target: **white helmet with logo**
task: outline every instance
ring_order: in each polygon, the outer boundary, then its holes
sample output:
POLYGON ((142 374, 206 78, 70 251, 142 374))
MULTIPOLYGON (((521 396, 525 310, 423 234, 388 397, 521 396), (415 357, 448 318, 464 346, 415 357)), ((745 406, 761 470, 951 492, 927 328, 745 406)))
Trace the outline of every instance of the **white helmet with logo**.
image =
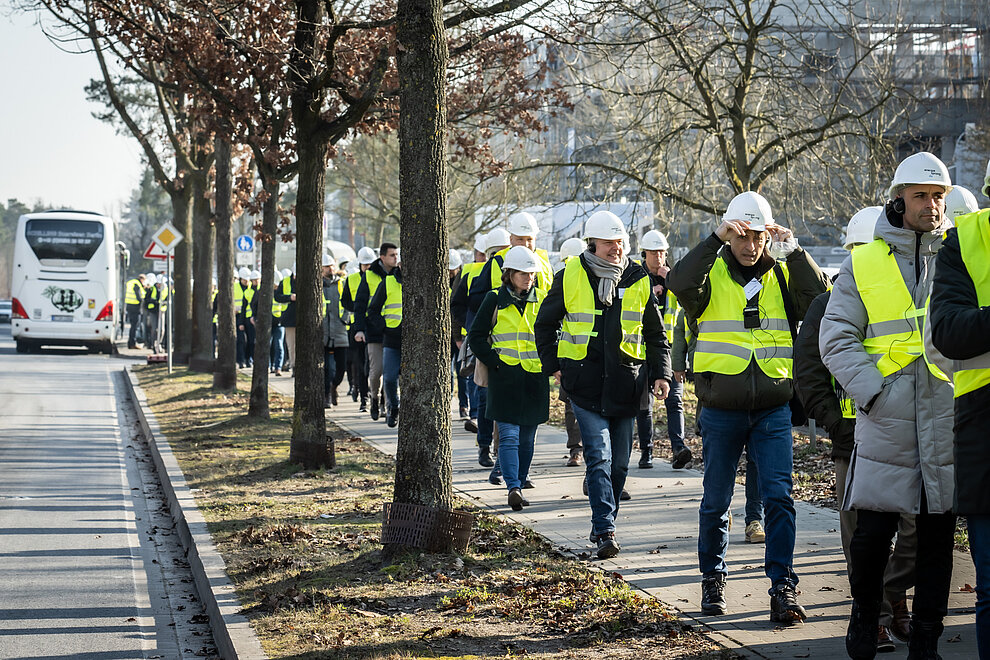
POLYGON ((528 273, 534 273, 540 270, 539 262, 535 253, 524 246, 514 246, 507 251, 502 265, 503 269, 511 269, 528 273))
POLYGON ((616 215, 609 211, 598 211, 591 215, 588 219, 585 225, 585 229, 583 238, 588 239, 619 240, 628 240, 628 234, 622 220, 616 215))
POLYGON ((509 232, 499 226, 489 232, 486 236, 486 250, 490 250, 494 248, 501 248, 510 245, 510 239, 509 232))
POLYGON ((881 206, 870 206, 862 209, 852 216, 847 224, 843 245, 844 249, 849 250, 858 245, 868 243, 874 241, 874 232, 876 224, 883 210, 881 206))
POLYGON ((888 198, 892 199, 896 197, 900 190, 911 185, 938 185, 943 187, 946 193, 950 191, 952 186, 948 171, 944 163, 932 153, 926 152, 919 152, 904 159, 897 167, 892 181, 888 189, 888 198))
POLYGON ((321 261, 321 267, 332 266, 336 266, 336 262, 333 256, 329 254, 323 253, 321 261))
POLYGON ((735 196, 730 202, 723 217, 723 220, 742 221, 749 221, 749 229, 756 231, 765 231, 768 225, 774 224, 771 208, 768 201, 761 194, 751 191, 746 191, 735 196))
POLYGON ((559 249, 559 258, 564 262, 566 259, 580 255, 586 248, 586 243, 578 238, 569 238, 562 243, 559 249))
POLYGON ((534 216, 527 212, 521 212, 511 215, 507 222, 507 229, 511 235, 523 237, 536 237, 539 233, 539 228, 534 216))
POLYGON ((463 261, 459 253, 454 249, 449 250, 448 265, 448 270, 454 270, 462 266, 463 261))
POLYGON ((238 272, 237 275, 239 279, 243 279, 247 280, 251 278, 251 270, 246 267, 241 267, 238 272))
POLYGON ((473 249, 478 252, 484 253, 487 248, 486 236, 479 233, 476 237, 473 245, 473 249))
POLYGON ((664 234, 656 230, 650 230, 644 234, 640 242, 640 250, 669 250, 669 244, 664 234))
POLYGON ((945 198, 945 213, 947 218, 954 224, 957 217, 962 215, 980 210, 976 197, 967 188, 960 186, 954 186, 945 198))

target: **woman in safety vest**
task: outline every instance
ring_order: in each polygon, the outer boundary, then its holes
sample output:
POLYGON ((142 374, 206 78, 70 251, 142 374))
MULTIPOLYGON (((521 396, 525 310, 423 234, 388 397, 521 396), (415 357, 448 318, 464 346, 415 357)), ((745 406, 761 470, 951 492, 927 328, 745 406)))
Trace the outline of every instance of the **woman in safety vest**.
POLYGON ((486 415, 497 423, 500 442, 497 454, 504 481, 508 490, 508 505, 517 512, 530 503, 522 496, 521 489, 526 483, 533 456, 537 427, 549 418, 549 380, 542 373, 542 366, 536 349, 534 324, 546 291, 535 287, 536 275, 540 270, 539 258, 525 246, 514 246, 506 253, 502 268, 502 287, 487 294, 478 310, 468 334, 469 345, 476 356, 488 369, 489 376, 486 415))

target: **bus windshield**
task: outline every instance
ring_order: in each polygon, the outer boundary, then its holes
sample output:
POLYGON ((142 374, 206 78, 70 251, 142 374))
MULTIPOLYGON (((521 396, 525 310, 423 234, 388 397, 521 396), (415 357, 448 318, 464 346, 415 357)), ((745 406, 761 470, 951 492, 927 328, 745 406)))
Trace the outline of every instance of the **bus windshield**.
POLYGON ((27 221, 25 228, 25 239, 39 260, 78 260, 89 261, 104 241, 104 229, 101 222, 58 219, 32 219, 27 221))

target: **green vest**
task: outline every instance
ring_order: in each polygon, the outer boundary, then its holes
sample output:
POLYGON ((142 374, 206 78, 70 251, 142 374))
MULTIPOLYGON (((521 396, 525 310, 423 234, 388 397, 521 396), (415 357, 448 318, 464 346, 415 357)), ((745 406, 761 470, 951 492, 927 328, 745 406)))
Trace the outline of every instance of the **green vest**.
POLYGON ((524 370, 531 373, 541 373, 542 367, 536 348, 534 326, 538 311, 547 292, 536 287, 535 292, 537 299, 536 303, 528 302, 524 308, 525 313, 521 314, 514 303, 505 308, 498 310, 496 323, 492 330, 492 347, 499 355, 501 361, 508 365, 521 364, 524 370))
MULTIPOLYGON (((748 301, 743 286, 733 279, 724 258, 717 258, 709 274, 711 293, 708 305, 697 319, 697 338, 693 365, 695 373, 706 372, 734 375, 742 373, 754 358, 766 376, 775 379, 792 377, 792 339, 781 290, 774 269, 765 273, 760 280, 762 287, 758 295, 760 328, 745 328, 744 311, 748 301)), ((788 272, 785 265, 781 264, 786 279, 788 272)))
POLYGON ((883 239, 876 239, 872 242, 858 247, 851 254, 853 273, 857 288, 867 313, 868 319, 863 346, 882 375, 886 377, 906 367, 920 357, 924 358, 931 373, 937 378, 948 381, 947 377, 934 364, 930 363, 924 352, 922 326, 927 307, 917 308, 903 279, 894 256, 883 239))
POLYGON ((402 284, 397 281, 394 276, 385 277, 386 295, 382 310, 382 314, 387 328, 398 328, 402 321, 402 284))
MULTIPOLYGON (((990 305, 990 210, 983 210, 958 217, 955 222, 962 260, 974 285, 980 307, 990 305)), ((990 353, 985 353, 973 358, 954 362, 953 380, 955 397, 974 391, 990 383, 990 353)))
MULTIPOLYGON (((580 259, 569 259, 564 269, 563 292, 565 311, 558 347, 558 358, 580 360, 586 357, 590 338, 597 335, 594 329, 595 318, 603 313, 595 307, 595 294, 580 259)), ((619 351, 635 361, 644 361, 646 356, 642 333, 642 320, 651 291, 649 276, 644 276, 630 287, 617 290, 616 294, 621 304, 620 322, 622 335, 619 346, 619 351)))
POLYGON ((126 282, 125 303, 127 305, 137 305, 141 303, 141 301, 136 294, 135 287, 140 287, 140 281, 136 278, 132 278, 126 282))

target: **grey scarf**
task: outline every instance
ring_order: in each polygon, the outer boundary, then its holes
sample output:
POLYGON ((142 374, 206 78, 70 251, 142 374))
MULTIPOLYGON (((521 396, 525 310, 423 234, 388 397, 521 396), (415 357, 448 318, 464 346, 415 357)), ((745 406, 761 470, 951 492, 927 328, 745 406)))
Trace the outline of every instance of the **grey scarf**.
POLYGON ((595 276, 599 278, 598 297, 606 307, 611 306, 618 282, 622 273, 628 265, 628 258, 623 256, 621 264, 614 264, 596 256, 587 250, 584 254, 585 261, 595 276))

